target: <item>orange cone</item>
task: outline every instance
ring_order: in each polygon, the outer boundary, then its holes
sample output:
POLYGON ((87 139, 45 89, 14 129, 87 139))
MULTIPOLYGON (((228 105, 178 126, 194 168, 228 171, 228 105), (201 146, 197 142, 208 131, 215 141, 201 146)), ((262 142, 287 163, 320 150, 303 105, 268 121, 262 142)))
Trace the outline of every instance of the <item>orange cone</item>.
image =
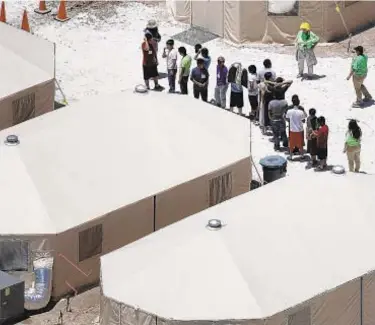
POLYGON ((2 22, 6 23, 6 16, 5 3, 3 0, 1 4, 0 18, 0 22, 2 22))
POLYGON ((22 19, 21 29, 25 31, 30 32, 29 22, 28 21, 27 11, 25 8, 22 19))
POLYGON ((67 15, 67 13, 66 9, 65 2, 64 0, 61 0, 60 3, 58 10, 58 13, 56 17, 55 18, 57 21, 64 22, 70 19, 67 15))
POLYGON ((34 10, 36 13, 41 14, 46 14, 52 11, 49 9, 47 9, 46 2, 44 1, 39 1, 39 8, 34 10))

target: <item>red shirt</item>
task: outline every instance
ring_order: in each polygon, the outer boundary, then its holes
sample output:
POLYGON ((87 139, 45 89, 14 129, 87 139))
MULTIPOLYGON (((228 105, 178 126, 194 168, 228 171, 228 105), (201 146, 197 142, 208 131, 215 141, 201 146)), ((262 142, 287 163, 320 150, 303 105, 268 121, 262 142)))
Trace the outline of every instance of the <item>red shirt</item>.
POLYGON ((151 39, 148 43, 148 47, 149 47, 148 51, 145 50, 146 46, 146 42, 143 42, 142 45, 143 58, 142 63, 145 66, 149 66, 156 65, 157 63, 157 55, 156 51, 157 47, 156 42, 152 40, 151 39))
POLYGON ((329 129, 327 125, 324 125, 319 128, 317 132, 317 147, 320 148, 327 148, 328 140, 329 129))

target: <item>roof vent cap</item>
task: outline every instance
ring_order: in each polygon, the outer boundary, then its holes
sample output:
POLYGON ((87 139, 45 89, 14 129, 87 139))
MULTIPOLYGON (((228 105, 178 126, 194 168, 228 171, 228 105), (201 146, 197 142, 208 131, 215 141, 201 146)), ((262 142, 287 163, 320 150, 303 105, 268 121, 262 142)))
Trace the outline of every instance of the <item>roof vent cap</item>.
POLYGON ((14 135, 10 135, 6 137, 5 144, 7 145, 14 146, 19 144, 20 143, 18 137, 19 136, 14 135))
POLYGON ((208 221, 207 228, 210 230, 218 230, 222 228, 222 224, 221 220, 217 219, 211 219, 208 221))

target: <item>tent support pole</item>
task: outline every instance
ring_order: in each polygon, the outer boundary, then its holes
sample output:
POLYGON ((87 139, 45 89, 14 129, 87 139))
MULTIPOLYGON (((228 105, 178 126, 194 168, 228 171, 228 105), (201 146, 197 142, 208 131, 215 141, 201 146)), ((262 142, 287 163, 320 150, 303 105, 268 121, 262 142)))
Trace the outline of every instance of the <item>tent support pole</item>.
POLYGON ((363 278, 361 275, 360 280, 360 320, 359 324, 362 325, 363 325, 363 278))
POLYGON ((155 233, 156 229, 156 195, 154 195, 153 198, 153 230, 155 233))

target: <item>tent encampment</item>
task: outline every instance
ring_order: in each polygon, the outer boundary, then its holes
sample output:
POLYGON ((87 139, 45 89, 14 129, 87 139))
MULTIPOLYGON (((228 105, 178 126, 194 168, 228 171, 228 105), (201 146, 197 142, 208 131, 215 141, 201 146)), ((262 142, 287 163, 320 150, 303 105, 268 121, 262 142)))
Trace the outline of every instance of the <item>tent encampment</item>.
POLYGON ((0 94, 0 130, 7 128, 48 112, 54 110, 55 80, 55 44, 24 31, 3 23, 0 23, 0 49, 1 53, 0 60, 1 71, 0 94))
POLYGON ((101 258, 101 325, 205 324, 300 325, 350 325, 357 324, 370 325, 375 323, 375 273, 367 273, 375 268, 375 262, 372 258, 372 248, 375 243, 375 220, 372 215, 375 208, 375 177, 361 174, 339 175, 328 173, 307 173, 282 179, 196 214, 109 254, 101 258), (222 224, 222 228, 210 228, 206 226, 210 219, 219 219, 222 224))
MULTIPOLYGON (((55 257, 53 271, 53 298, 57 297, 86 285, 99 281, 99 256, 118 248, 183 218, 249 190, 251 177, 251 167, 249 155, 249 121, 191 97, 158 93, 139 94, 129 90, 116 94, 94 97, 23 123, 0 132, 0 214, 1 222, 0 243, 8 239, 29 241, 32 252, 44 251, 53 252, 55 257), (19 144, 7 145, 3 140, 12 133, 18 136, 19 144)), ((9 254, 7 263, 22 264, 14 256, 25 258, 22 253, 9 254)))
POLYGON ((207 0, 198 1, 190 0, 167 0, 167 4, 175 19, 201 28, 235 43, 252 42, 272 42, 288 44, 294 41, 297 32, 302 21, 307 21, 311 23, 313 31, 317 33, 323 41, 331 41, 348 35, 347 29, 351 33, 362 27, 374 22, 375 2, 371 1, 267 1, 207 0), (335 9, 337 3, 339 10, 335 9))

